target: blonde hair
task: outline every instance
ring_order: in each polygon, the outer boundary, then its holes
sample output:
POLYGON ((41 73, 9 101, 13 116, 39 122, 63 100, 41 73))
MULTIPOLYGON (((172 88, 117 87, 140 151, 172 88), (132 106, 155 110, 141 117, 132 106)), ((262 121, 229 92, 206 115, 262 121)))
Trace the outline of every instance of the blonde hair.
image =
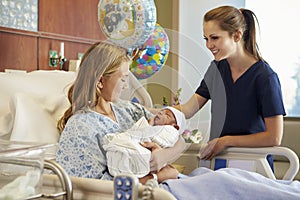
POLYGON ((234 7, 230 6, 222 6, 211 10, 206 13, 204 17, 204 22, 215 20, 218 22, 221 29, 228 32, 232 36, 237 31, 241 29, 243 33, 244 48, 252 55, 257 59, 262 60, 256 40, 256 33, 255 18, 258 25, 258 21, 255 15, 252 11, 245 9, 238 9, 234 7))
POLYGON ((112 74, 117 71, 120 67, 122 63, 131 61, 127 54, 126 49, 119 47, 113 45, 102 41, 94 44, 87 51, 84 55, 82 59, 77 77, 75 81, 71 86, 68 92, 68 98, 71 104, 57 124, 57 127, 61 133, 62 132, 69 118, 75 113, 80 110, 87 108, 91 108, 97 105, 99 97, 101 97, 101 93, 97 86, 98 83, 101 76, 108 76, 112 74))

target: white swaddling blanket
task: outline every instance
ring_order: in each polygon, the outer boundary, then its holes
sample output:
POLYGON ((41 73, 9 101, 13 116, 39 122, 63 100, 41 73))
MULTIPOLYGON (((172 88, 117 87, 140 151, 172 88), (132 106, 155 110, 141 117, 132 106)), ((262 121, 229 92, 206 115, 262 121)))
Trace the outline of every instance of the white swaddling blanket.
POLYGON ((114 176, 118 174, 123 173, 133 174, 138 177, 142 177, 146 175, 150 172, 150 165, 151 151, 140 145, 141 142, 151 141, 156 143, 164 148, 173 146, 178 140, 179 132, 177 129, 170 125, 156 126, 152 126, 148 124, 147 120, 143 117, 130 129, 125 132, 113 134, 107 134, 103 139, 103 147, 106 152, 107 164, 110 174, 114 176))

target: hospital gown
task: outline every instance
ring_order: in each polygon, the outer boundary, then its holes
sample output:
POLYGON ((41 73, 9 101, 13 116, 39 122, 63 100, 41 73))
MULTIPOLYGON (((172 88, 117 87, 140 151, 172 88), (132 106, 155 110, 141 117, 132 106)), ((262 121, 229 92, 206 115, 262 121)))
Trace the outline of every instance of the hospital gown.
POLYGON ((177 142, 179 136, 179 132, 174 126, 170 125, 151 126, 143 116, 133 127, 126 131, 116 134, 108 134, 104 136, 103 147, 106 152, 107 164, 110 174, 114 176, 121 173, 129 174, 133 174, 138 177, 142 177, 146 175, 150 172, 150 165, 151 151, 139 144, 142 142, 154 142, 164 148, 171 147, 177 142))
POLYGON ((118 123, 117 123, 109 118, 94 111, 86 109, 86 110, 76 113, 69 119, 62 133, 59 141, 58 150, 56 154, 56 160, 66 171, 71 176, 111 180, 112 176, 108 172, 105 153, 102 147, 103 143, 102 142, 103 136, 109 133, 113 133, 125 131, 131 127, 142 117, 150 118, 152 114, 139 104, 134 103, 127 101, 120 100, 118 103, 112 103, 112 106, 118 123))

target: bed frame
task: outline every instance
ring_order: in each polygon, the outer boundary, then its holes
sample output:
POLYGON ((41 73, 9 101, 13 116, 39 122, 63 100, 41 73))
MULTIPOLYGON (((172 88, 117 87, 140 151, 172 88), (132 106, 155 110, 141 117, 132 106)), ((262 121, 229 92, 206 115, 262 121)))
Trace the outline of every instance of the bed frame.
MULTIPOLYGON (((113 181, 93 179, 73 177, 68 176, 64 169, 52 159, 47 158, 44 162, 44 172, 42 178, 42 185, 41 193, 35 195, 27 198, 27 200, 34 199, 51 199, 82 200, 82 199, 89 200, 97 199, 110 200, 114 199, 113 192, 113 181)), ((254 171, 272 179, 276 179, 268 163, 266 158, 268 154, 283 156, 289 161, 290 165, 283 178, 283 180, 293 180, 299 169, 299 160, 296 154, 291 150, 285 147, 268 147, 264 148, 229 148, 225 150, 219 155, 214 158, 210 164, 210 169, 215 169, 218 158, 219 159, 225 160, 227 165, 224 167, 236 167, 243 168, 245 165, 250 163, 254 171), (239 167, 238 165, 232 166, 231 162, 236 162, 242 165, 239 167)), ((141 185, 140 183, 138 190, 139 199, 150 199, 157 200, 161 199, 168 200, 175 200, 175 197, 170 193, 162 189, 156 187, 154 188, 149 185, 141 185)), ((199 150, 202 146, 199 144, 192 144, 181 156, 175 163, 179 164, 188 163, 191 169, 199 166, 201 162, 199 158, 199 150), (195 166, 192 165, 196 162, 195 166)), ((24 165, 17 161, 16 165, 24 165)), ((247 165, 246 167, 249 171, 249 165, 247 165)))
MULTIPOLYGON (((43 182, 42 193, 28 199, 44 198, 61 199, 83 199, 87 200, 92 199, 113 199, 113 182, 109 181, 81 178, 69 177, 61 167, 52 160, 45 160, 44 169, 53 171, 52 175, 51 173, 43 173, 43 182)), ((276 179, 272 171, 267 162, 266 157, 268 154, 284 156, 290 161, 290 166, 283 178, 285 180, 293 180, 299 169, 299 160, 296 154, 290 149, 283 147, 269 147, 265 148, 228 148, 210 162, 208 167, 214 170, 221 161, 226 167, 236 167, 249 169, 250 167, 254 171, 272 179, 276 179)), ((184 173, 187 174, 199 166, 201 166, 203 161, 199 159, 199 150, 201 146, 200 144, 191 144, 187 149, 174 163, 180 165, 184 165, 185 169, 184 173)), ((143 86, 131 75, 130 78, 128 91, 123 94, 122 98, 131 100, 134 97, 142 104, 148 107, 152 107, 152 102, 151 98, 143 86)), ((174 196, 166 191, 159 188, 150 188, 144 185, 140 185, 139 190, 140 197, 142 195, 144 190, 152 191, 152 199, 175 199, 174 196)), ((38 85, 43 88, 43 84, 38 85)), ((21 92, 26 93, 25 89, 21 92)), ((22 85, 19 81, 18 85, 22 85)), ((60 87, 64 87, 61 84, 60 87)))
MULTIPOLYGON (((48 173, 43 175, 43 182, 42 193, 27 199, 46 198, 54 199, 79 200, 83 199, 88 200, 98 199, 109 200, 114 199, 113 192, 113 181, 92 179, 72 177, 68 176, 62 167, 52 160, 45 160, 44 168, 53 171, 54 175, 48 173)), ((289 160, 290 166, 283 179, 286 180, 293 180, 299 169, 299 160, 296 154, 290 149, 283 147, 268 147, 264 148, 229 148, 224 151, 213 159, 211 163, 211 167, 213 170, 217 159, 224 159, 228 163, 234 161, 238 161, 241 163, 244 161, 248 163, 253 161, 254 165, 255 171, 263 175, 272 179, 276 179, 266 159, 267 154, 284 156, 289 160)), ((175 200, 176 198, 168 192, 159 188, 150 188, 152 200, 157 200, 161 199, 168 200, 175 200)), ((182 156, 177 162, 185 159, 197 160, 199 164, 199 159, 198 155, 199 145, 191 145, 190 147, 182 156)), ((145 190, 149 190, 149 186, 141 185, 139 187, 139 199, 149 199, 142 196, 145 190)))

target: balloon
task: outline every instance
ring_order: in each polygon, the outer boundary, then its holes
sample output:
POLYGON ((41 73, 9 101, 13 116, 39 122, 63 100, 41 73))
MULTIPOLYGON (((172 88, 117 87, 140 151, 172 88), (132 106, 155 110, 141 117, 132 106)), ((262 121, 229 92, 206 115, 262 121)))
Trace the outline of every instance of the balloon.
POLYGON ((156 20, 156 8, 153 0, 100 0, 98 4, 98 21, 101 29, 104 34, 109 40, 118 45, 124 47, 128 49, 133 49, 143 44, 148 38, 153 31, 155 26, 156 20))
POLYGON ((161 68, 165 63, 167 59, 169 50, 169 40, 167 35, 163 28, 158 24, 156 24, 153 32, 146 41, 143 46, 140 50, 139 55, 134 58, 132 63, 130 67, 130 71, 135 75, 137 79, 144 79, 148 78, 160 70, 161 68))

